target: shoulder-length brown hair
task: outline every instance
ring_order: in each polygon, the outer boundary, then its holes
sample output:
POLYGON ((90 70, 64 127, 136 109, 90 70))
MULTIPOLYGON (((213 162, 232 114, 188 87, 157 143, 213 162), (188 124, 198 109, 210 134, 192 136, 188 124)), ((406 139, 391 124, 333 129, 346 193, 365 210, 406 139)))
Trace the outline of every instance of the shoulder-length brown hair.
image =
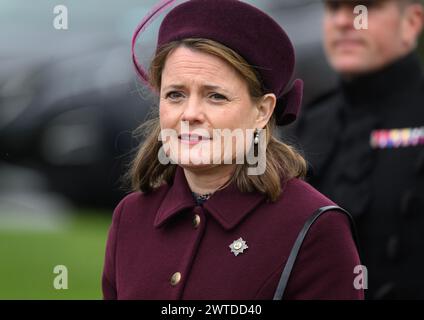
MULTIPOLYGON (((282 192, 281 180, 284 182, 292 178, 304 178, 306 171, 306 163, 303 157, 292 147, 278 140, 275 134, 275 116, 273 115, 265 128, 266 136, 266 169, 262 175, 247 175, 248 164, 238 164, 230 182, 235 182, 241 192, 259 192, 267 195, 268 200, 275 201, 282 192)), ((164 183, 172 184, 177 164, 162 165, 157 157, 163 142, 158 139, 161 130, 159 120, 158 112, 154 111, 151 118, 136 129, 135 134, 143 138, 135 157, 130 164, 129 169, 124 178, 131 184, 132 191, 150 192, 164 183)), ((208 39, 192 38, 172 42, 159 49, 149 68, 149 80, 152 87, 159 92, 161 85, 161 77, 165 62, 170 53, 179 47, 184 46, 202 52, 214 55, 224 60, 237 70, 247 82, 250 95, 253 101, 257 101, 265 94, 257 73, 242 57, 231 49, 217 42, 208 39)))

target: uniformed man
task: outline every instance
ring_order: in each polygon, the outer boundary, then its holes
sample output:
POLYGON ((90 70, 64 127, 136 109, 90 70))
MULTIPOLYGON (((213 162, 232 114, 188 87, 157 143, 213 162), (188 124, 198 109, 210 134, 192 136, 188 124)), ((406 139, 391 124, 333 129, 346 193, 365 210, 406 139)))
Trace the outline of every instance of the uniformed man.
POLYGON ((369 299, 424 299, 424 80, 416 50, 417 40, 423 27, 424 9, 420 1, 404 0, 339 1, 325 1, 324 28, 324 46, 329 63, 340 76, 338 89, 324 95, 305 108, 302 116, 295 130, 310 166, 309 171, 309 182, 340 205, 349 210, 356 219, 362 252, 362 261, 368 269, 368 289, 365 296, 369 299), (354 7, 359 4, 365 4, 368 10, 368 29, 356 29, 354 7))

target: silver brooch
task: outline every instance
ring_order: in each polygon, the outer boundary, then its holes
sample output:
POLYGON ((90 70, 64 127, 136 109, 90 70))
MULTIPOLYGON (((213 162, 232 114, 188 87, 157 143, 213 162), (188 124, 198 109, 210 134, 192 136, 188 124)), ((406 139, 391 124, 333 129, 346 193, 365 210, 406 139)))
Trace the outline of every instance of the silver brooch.
POLYGON ((231 245, 228 246, 230 247, 232 254, 233 252, 236 257, 239 254, 244 252, 244 250, 248 248, 246 241, 244 241, 240 236, 240 238, 234 241, 233 242, 231 245))

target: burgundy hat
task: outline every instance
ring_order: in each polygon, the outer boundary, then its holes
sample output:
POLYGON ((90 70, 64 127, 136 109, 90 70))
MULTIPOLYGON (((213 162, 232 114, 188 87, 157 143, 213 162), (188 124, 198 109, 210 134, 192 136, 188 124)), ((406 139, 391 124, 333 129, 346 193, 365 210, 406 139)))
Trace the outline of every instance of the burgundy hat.
MULTIPOLYGON (((164 45, 176 40, 181 40, 187 38, 203 38, 213 40, 230 48, 239 54, 251 65, 255 68, 267 93, 273 93, 278 97, 275 111, 278 126, 288 124, 295 120, 300 108, 302 98, 303 82, 299 78, 289 85, 294 70, 295 58, 293 45, 284 30, 268 15, 253 6, 238 0, 190 0, 173 8, 165 17, 160 26, 156 50, 157 51, 164 45)), ((160 3, 139 25, 133 37, 133 60, 137 71, 143 81, 148 82, 146 73, 138 63, 134 50, 135 43, 140 32, 144 29, 151 18, 175 1, 169 0, 160 3)))

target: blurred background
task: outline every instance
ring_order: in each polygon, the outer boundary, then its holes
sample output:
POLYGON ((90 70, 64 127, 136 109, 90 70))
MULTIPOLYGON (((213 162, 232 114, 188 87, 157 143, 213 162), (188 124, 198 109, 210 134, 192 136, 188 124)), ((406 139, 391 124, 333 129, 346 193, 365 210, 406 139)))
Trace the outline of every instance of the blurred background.
MULTIPOLYGON (((114 208, 126 192, 121 186, 120 179, 139 141, 132 134, 133 130, 145 120, 154 100, 138 81, 131 62, 130 48, 132 34, 139 22, 157 1, 153 0, 93 0, 51 1, 0 0, 0 299, 101 299, 101 276, 106 237, 114 208), (56 290, 52 284, 57 275, 52 272, 56 265, 65 265, 68 270, 68 290, 56 290), (68 30, 56 30, 53 25, 55 15, 53 10, 56 5, 64 5, 68 10, 68 30)), ((320 0, 252 0, 247 1, 266 11, 283 26, 293 41, 297 52, 297 76, 305 80, 305 103, 333 87, 337 79, 326 63, 321 45, 321 25, 322 5, 320 0)), ((136 48, 141 60, 146 67, 153 53, 158 28, 163 13, 143 34, 136 48)))

